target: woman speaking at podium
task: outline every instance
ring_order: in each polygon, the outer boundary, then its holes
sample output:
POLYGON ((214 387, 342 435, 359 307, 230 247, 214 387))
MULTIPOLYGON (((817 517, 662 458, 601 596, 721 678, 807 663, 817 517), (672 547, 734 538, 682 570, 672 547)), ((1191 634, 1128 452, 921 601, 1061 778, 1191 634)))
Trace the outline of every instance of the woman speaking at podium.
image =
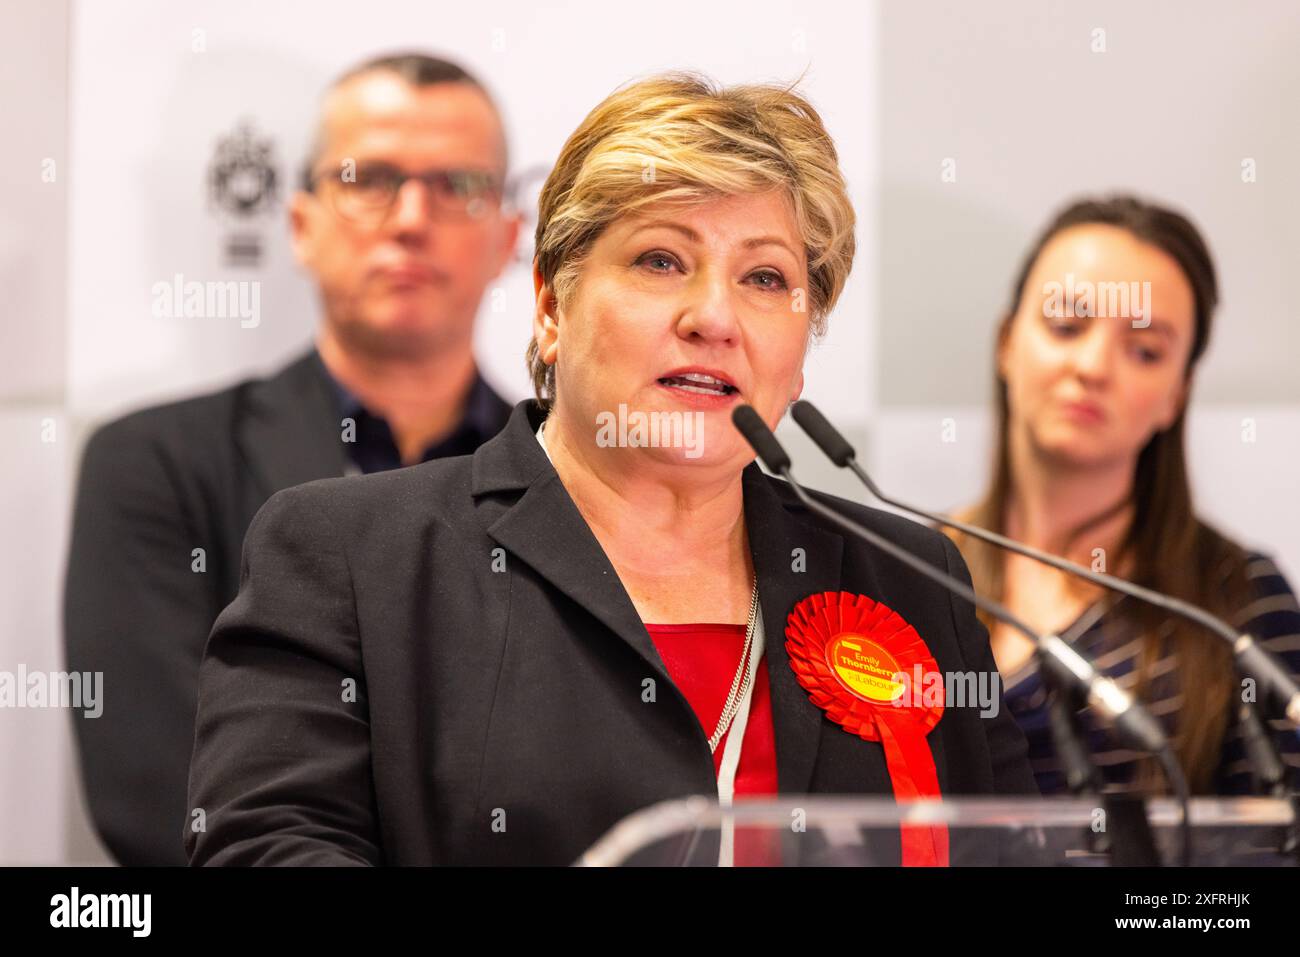
MULTIPOLYGON (((192 864, 569 864, 625 815, 667 799, 826 793, 913 796, 1035 793, 1022 734, 994 696, 990 702, 947 700, 902 680, 911 675, 994 673, 987 634, 970 605, 803 510, 782 482, 762 475, 730 416, 744 402, 773 427, 802 389, 804 356, 842 291, 854 255, 854 216, 832 141, 811 104, 788 88, 760 85, 718 89, 696 75, 666 74, 630 84, 597 105, 566 143, 540 197, 534 269, 536 302, 529 356, 539 398, 519 403, 504 431, 474 454, 383 474, 311 483, 273 496, 248 531, 240 593, 215 624, 202 667, 186 843, 192 864)), ((969 580, 958 550, 942 535, 890 514, 837 502, 857 519, 951 574, 969 580)), ((926 830, 900 835, 894 863, 945 864, 947 840, 926 830)))

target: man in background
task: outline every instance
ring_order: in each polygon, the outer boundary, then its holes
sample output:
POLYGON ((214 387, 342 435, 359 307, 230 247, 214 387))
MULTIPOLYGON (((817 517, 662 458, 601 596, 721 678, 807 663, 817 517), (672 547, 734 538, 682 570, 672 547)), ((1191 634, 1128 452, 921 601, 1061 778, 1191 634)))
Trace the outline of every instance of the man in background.
POLYGON ((318 478, 383 470, 473 451, 502 427, 511 409, 480 377, 472 350, 473 324, 485 289, 511 261, 520 222, 504 201, 508 149, 500 116, 482 85, 457 64, 414 53, 371 60, 347 72, 328 90, 301 186, 289 202, 294 253, 321 290, 322 320, 313 349, 269 379, 247 381, 222 391, 137 412, 102 427, 88 441, 81 466, 64 600, 67 667, 104 674, 105 706, 100 718, 75 717, 81 767, 92 819, 107 849, 124 865, 187 863, 182 843, 199 665, 212 622, 237 593, 242 539, 255 512, 277 490, 318 478))

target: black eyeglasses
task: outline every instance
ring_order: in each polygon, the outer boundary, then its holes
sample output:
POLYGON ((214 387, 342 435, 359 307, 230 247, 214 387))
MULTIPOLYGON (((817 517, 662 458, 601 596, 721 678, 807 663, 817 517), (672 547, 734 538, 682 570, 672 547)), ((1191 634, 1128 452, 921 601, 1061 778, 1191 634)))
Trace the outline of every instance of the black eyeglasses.
POLYGON ((327 183, 326 192, 333 208, 343 218, 363 225, 377 225, 387 218, 401 189, 408 180, 418 180, 423 184, 436 214, 447 218, 480 219, 499 207, 503 198, 503 185, 499 177, 488 171, 469 169, 441 169, 410 173, 388 164, 360 164, 354 167, 344 167, 336 173, 329 171, 312 172, 305 184, 310 192, 327 183))

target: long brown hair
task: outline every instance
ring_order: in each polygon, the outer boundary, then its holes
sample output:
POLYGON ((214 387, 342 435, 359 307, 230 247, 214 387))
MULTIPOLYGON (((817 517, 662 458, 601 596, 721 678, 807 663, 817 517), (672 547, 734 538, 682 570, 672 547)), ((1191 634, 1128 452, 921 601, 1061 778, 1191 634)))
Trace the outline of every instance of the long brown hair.
MULTIPOLYGON (((1069 532, 1062 553, 1085 533, 1130 505, 1133 515, 1109 564, 1112 571, 1123 566, 1132 581, 1189 601, 1232 621, 1248 601, 1249 587, 1245 572, 1246 555, 1240 547, 1197 518, 1193 510, 1184 443, 1185 406, 1171 426, 1154 434, 1138 455, 1130 499, 1117 503, 1069 532)), ((1136 692, 1141 699, 1149 691, 1155 661, 1171 650, 1175 656, 1183 705, 1178 712, 1174 748, 1194 793, 1210 789, 1237 692, 1230 651, 1222 640, 1180 619, 1168 620, 1157 610, 1128 599, 1119 609, 1136 623, 1142 636, 1136 692)), ((1205 242, 1189 220, 1174 211, 1127 196, 1077 201, 1060 212, 1041 234, 1024 261, 1012 289, 1010 306, 1000 322, 998 341, 1002 343, 1018 310, 1026 281, 1045 245, 1057 234, 1073 226, 1096 224, 1115 225, 1175 258, 1191 285, 1195 301, 1195 333, 1183 378, 1189 377, 1207 346, 1219 293, 1214 265, 1205 242)), ((1006 382, 995 369, 996 435, 991 483, 986 494, 970 513, 970 522, 1005 533, 1009 499, 1015 493, 1008 448, 1008 402, 1006 382)), ((1004 591, 1004 551, 955 533, 979 592, 1000 599, 1004 591)), ((1157 779, 1151 762, 1144 762, 1138 780, 1152 787, 1157 779)), ((980 616, 991 632, 995 623, 981 611, 980 616)))

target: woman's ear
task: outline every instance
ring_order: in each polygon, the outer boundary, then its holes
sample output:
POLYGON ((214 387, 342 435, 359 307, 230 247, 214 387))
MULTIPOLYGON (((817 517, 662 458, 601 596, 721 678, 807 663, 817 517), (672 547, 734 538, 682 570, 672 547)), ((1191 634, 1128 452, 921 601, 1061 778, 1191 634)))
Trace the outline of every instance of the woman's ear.
POLYGON ((556 314, 558 310, 556 300, 551 287, 545 283, 537 261, 534 259, 533 272, 535 295, 535 309, 533 322, 534 336, 540 359, 549 366, 555 363, 558 350, 559 329, 556 314))

